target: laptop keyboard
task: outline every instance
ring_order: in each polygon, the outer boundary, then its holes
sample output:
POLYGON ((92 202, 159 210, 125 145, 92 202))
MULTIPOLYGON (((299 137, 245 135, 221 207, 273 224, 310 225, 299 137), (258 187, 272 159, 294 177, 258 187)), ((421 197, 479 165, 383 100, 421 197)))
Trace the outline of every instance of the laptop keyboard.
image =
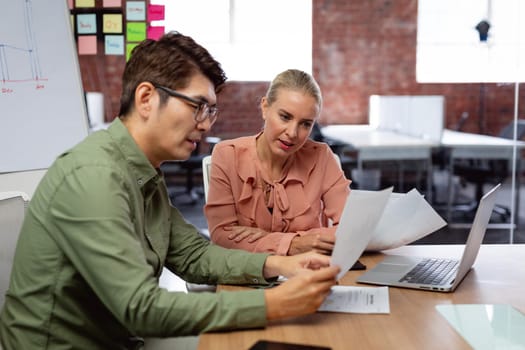
POLYGON ((423 260, 398 281, 401 282, 407 282, 419 284, 440 285, 449 278, 450 274, 456 270, 459 262, 457 260, 445 259, 432 259, 428 258, 423 260))

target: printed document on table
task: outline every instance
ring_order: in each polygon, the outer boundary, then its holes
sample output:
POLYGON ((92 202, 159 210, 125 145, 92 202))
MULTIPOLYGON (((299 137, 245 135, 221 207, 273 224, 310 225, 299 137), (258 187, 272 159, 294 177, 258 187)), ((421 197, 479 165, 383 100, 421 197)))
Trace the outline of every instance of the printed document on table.
POLYGON ((345 286, 333 286, 330 294, 319 308, 318 311, 353 313, 379 313, 386 314, 390 313, 389 302, 389 296, 388 287, 367 287, 345 286))

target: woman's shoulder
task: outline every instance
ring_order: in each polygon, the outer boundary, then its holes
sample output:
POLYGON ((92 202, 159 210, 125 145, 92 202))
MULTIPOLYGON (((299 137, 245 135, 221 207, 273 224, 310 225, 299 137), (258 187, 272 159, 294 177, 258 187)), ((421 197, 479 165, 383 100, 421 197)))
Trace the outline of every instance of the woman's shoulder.
POLYGON ((215 156, 220 155, 222 159, 225 157, 231 160, 249 157, 255 147, 255 136, 243 136, 237 138, 224 140, 218 143, 214 148, 213 152, 215 156))
POLYGON ((328 144, 324 143, 325 142, 320 142, 309 139, 305 143, 301 149, 301 153, 308 158, 312 159, 312 156, 318 156, 313 158, 328 156, 332 152, 328 144))
POLYGON ((255 136, 240 136, 242 137, 237 137, 237 138, 224 140, 218 143, 215 147, 220 148, 218 149, 230 148, 234 149, 237 148, 241 149, 242 148, 248 148, 252 146, 252 144, 255 144, 255 136))

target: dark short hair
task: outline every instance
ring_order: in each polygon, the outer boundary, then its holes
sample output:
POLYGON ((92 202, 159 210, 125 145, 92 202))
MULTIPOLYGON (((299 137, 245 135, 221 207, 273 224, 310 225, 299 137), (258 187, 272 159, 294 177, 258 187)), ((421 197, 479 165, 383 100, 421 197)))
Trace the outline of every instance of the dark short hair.
MULTIPOLYGON (((122 82, 122 91, 119 116, 126 116, 132 110, 135 91, 139 83, 147 81, 175 89, 185 88, 194 75, 200 73, 206 76, 213 84, 217 93, 226 81, 226 76, 220 65, 205 48, 195 42, 191 37, 175 32, 169 32, 157 40, 147 39, 143 41, 132 50, 130 58, 125 67, 122 82)), ((160 99, 161 106, 166 103, 167 94, 160 94, 160 99)))

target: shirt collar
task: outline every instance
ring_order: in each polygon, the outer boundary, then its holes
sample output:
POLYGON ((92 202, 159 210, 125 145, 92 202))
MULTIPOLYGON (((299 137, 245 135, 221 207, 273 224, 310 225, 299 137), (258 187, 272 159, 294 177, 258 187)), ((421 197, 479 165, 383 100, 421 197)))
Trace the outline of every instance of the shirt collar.
POLYGON ((159 170, 154 168, 143 152, 138 146, 126 127, 119 118, 115 118, 107 130, 111 137, 115 142, 119 151, 121 152, 129 165, 137 184, 142 187, 152 179, 159 180, 159 170))
MULTIPOLYGON (((295 182, 299 182, 304 185, 307 181, 310 174, 316 164, 316 160, 311 157, 313 149, 318 146, 312 141, 308 139, 300 150, 292 155, 290 159, 285 166, 283 173, 283 175, 286 175, 286 179, 281 183, 284 185, 291 181, 295 182)), ((238 174, 244 182, 249 182, 248 179, 256 179, 256 168, 255 164, 259 163, 258 157, 256 151, 256 140, 263 132, 258 133, 258 134, 248 138, 247 143, 239 147, 235 147, 235 159, 239 160, 238 174)))

